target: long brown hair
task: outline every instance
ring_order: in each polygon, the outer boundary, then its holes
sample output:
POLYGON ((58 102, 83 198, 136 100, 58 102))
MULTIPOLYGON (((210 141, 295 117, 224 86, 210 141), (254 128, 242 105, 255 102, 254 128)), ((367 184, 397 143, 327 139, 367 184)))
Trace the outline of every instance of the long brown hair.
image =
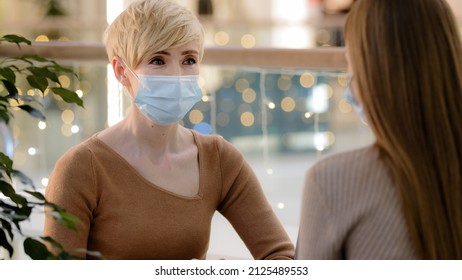
POLYGON ((376 137, 376 144, 400 192, 403 212, 407 223, 409 234, 420 257, 426 259, 462 259, 462 52, 459 34, 454 17, 445 0, 358 0, 354 5, 348 17, 345 27, 345 36, 351 64, 355 77, 356 92, 364 106, 367 120, 376 137))

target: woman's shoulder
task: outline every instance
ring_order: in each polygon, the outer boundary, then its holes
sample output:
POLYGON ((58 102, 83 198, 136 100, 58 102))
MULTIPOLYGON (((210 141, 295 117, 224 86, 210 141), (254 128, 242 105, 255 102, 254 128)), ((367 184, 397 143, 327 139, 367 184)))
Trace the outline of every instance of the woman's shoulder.
POLYGON ((220 135, 207 135, 201 134, 197 132, 193 132, 198 149, 203 161, 204 160, 207 161, 216 166, 221 166, 222 170, 230 168, 234 170, 238 170, 245 164, 245 160, 242 154, 235 146, 220 135))
POLYGON ((344 191, 353 191, 353 189, 364 190, 377 187, 381 184, 386 190, 392 183, 388 171, 380 157, 378 148, 374 145, 365 147, 354 150, 336 153, 325 157, 316 162, 306 173, 306 181, 314 183, 327 192, 338 192, 340 189, 344 191))
POLYGON ((223 137, 220 135, 212 135, 208 134, 208 135, 197 132, 192 130, 192 132, 194 135, 196 142, 200 148, 205 149, 211 149, 218 150, 218 152, 223 152, 223 151, 227 152, 227 151, 239 153, 237 149, 229 142, 223 137))
POLYGON ((98 147, 98 141, 97 139, 96 134, 71 147, 62 155, 58 161, 69 161, 82 160, 89 159, 98 147))
POLYGON ((217 141, 221 141, 225 139, 220 135, 216 134, 204 134, 199 132, 192 129, 189 130, 193 133, 195 139, 199 141, 203 144, 209 145, 212 144, 216 143, 217 141))
MULTIPOLYGON (((382 194, 386 196, 393 191, 393 183, 385 165, 380 158, 378 149, 374 146, 369 146, 345 152, 338 153, 327 156, 316 163, 306 172, 305 181, 305 187, 315 188, 328 199, 336 200, 336 197, 348 197, 352 200, 361 200, 361 197, 370 197, 371 194, 378 199, 382 194)), ((345 204, 353 202, 345 200, 345 204)))
POLYGON ((340 152, 328 155, 320 159, 315 163, 311 169, 324 170, 332 172, 337 172, 340 168, 341 170, 350 169, 361 169, 382 168, 383 165, 379 158, 379 152, 376 146, 372 145, 363 147, 348 151, 340 152))

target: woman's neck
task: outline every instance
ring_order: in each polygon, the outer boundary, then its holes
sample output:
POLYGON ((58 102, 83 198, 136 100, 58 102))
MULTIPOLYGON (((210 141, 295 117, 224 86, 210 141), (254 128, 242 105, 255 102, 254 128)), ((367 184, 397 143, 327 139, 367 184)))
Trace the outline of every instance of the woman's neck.
POLYGON ((142 147, 148 147, 151 149, 158 149, 164 151, 174 151, 180 149, 181 139, 181 127, 177 122, 166 126, 156 124, 143 115, 135 106, 132 109, 126 118, 121 124, 124 131, 128 134, 132 136, 134 141, 142 147))
POLYGON ((163 158, 168 157, 168 155, 180 153, 187 146, 193 141, 191 133, 188 130, 176 123, 166 126, 161 126, 152 122, 141 113, 138 108, 132 107, 127 117, 117 124, 101 132, 98 137, 115 150, 124 155, 129 154, 136 157, 140 157, 147 156, 151 158, 163 158))

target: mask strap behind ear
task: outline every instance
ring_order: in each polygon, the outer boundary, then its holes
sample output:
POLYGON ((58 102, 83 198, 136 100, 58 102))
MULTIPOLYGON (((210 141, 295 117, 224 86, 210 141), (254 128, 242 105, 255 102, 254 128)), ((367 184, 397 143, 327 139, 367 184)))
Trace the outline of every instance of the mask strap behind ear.
POLYGON ((139 80, 138 76, 137 75, 128 65, 123 59, 119 57, 122 62, 130 73, 132 73, 137 80, 139 80))

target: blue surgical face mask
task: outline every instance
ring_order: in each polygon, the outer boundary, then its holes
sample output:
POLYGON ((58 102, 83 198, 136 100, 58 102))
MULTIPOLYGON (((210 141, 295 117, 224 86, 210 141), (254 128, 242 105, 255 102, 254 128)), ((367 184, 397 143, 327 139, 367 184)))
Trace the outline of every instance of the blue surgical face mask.
POLYGON ((137 94, 134 102, 138 107, 142 113, 155 123, 162 125, 167 125, 181 120, 202 97, 202 92, 198 84, 199 76, 167 76, 145 75, 138 75, 139 80, 137 94))
POLYGON ((345 98, 348 103, 352 105, 354 109, 360 116, 363 120, 364 121, 366 121, 366 118, 364 112, 363 107, 355 98, 351 88, 351 79, 348 79, 347 86, 345 90, 345 98))
POLYGON ((129 67, 128 69, 138 78, 138 87, 137 94, 134 100, 135 104, 145 116, 153 122, 160 125, 166 125, 174 123, 182 119, 190 110, 202 97, 202 92, 198 84, 199 75, 180 76, 136 75, 129 67))

